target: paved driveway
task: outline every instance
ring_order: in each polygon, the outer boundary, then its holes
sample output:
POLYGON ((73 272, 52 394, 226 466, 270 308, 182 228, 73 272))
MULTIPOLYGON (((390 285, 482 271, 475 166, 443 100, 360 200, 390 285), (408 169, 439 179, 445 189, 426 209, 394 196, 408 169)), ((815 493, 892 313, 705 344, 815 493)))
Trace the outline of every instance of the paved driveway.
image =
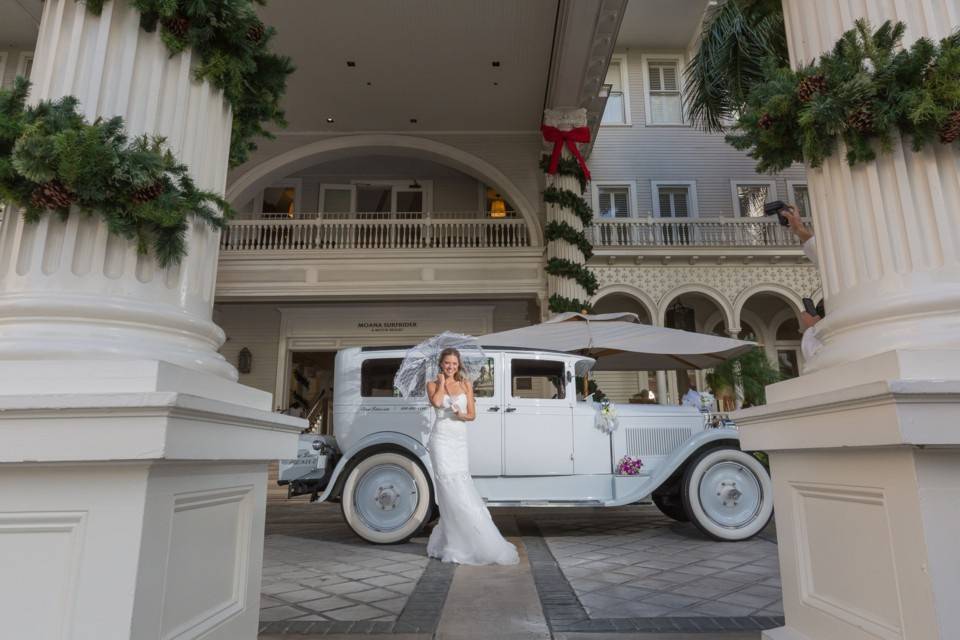
MULTIPOLYGON (((705 538, 694 527, 667 519, 651 506, 632 506, 616 509, 495 509, 494 516, 503 533, 524 546, 544 617, 552 633, 640 631, 693 632, 769 628, 783 624, 775 540, 771 531, 746 543, 716 543, 705 538)), ((261 610, 261 633, 433 633, 439 622, 457 567, 425 558, 426 536, 401 545, 371 546, 353 535, 342 521, 339 506, 280 500, 268 504, 261 610)))

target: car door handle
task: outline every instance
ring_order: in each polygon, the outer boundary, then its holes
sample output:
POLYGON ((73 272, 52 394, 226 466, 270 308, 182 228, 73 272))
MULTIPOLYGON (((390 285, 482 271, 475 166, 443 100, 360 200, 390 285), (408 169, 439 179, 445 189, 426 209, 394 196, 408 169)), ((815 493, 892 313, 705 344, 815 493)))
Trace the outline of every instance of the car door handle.
POLYGON ((488 408, 488 412, 496 412, 500 410, 500 407, 498 406, 493 406, 488 408))
POLYGON ((505 409, 505 412, 513 412, 517 411, 517 408, 513 407, 509 407, 505 409))

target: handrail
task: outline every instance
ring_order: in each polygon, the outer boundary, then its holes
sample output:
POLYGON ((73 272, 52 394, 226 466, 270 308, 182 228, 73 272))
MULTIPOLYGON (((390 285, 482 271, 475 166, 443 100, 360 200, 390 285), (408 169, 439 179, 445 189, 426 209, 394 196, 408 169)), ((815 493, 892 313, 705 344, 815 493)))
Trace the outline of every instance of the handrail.
POLYGON ((777 221, 763 218, 719 218, 640 218, 609 220, 597 220, 587 230, 588 237, 595 247, 629 247, 633 246, 654 247, 672 246, 721 247, 796 247, 800 244, 788 228, 779 225, 777 221))

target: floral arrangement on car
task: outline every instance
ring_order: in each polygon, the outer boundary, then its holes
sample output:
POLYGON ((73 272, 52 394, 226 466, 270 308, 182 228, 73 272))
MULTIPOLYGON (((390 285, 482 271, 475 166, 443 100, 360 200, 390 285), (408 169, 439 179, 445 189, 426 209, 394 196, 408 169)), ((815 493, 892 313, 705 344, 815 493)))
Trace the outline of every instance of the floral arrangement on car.
POLYGON ((617 465, 616 470, 616 475, 625 475, 634 476, 639 475, 643 464, 641 459, 628 456, 624 456, 617 465))
POLYGON ((602 431, 607 434, 612 433, 617 430, 619 423, 617 411, 612 402, 608 398, 604 398, 598 401, 598 407, 595 425, 602 431))

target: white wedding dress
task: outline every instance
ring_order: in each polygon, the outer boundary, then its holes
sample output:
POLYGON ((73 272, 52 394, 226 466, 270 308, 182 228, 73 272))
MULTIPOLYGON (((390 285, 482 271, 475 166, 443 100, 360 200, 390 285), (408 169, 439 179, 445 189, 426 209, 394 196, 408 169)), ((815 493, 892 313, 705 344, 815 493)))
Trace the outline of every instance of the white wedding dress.
POLYGON ((503 538, 493 521, 474 484, 469 471, 467 422, 455 419, 451 406, 456 404, 459 410, 465 411, 467 394, 460 394, 454 398, 445 395, 443 408, 437 408, 437 419, 429 440, 429 450, 436 483, 437 501, 441 516, 430 536, 427 547, 428 555, 446 562, 475 565, 494 564, 506 565, 519 563, 518 554, 515 546, 503 538))

